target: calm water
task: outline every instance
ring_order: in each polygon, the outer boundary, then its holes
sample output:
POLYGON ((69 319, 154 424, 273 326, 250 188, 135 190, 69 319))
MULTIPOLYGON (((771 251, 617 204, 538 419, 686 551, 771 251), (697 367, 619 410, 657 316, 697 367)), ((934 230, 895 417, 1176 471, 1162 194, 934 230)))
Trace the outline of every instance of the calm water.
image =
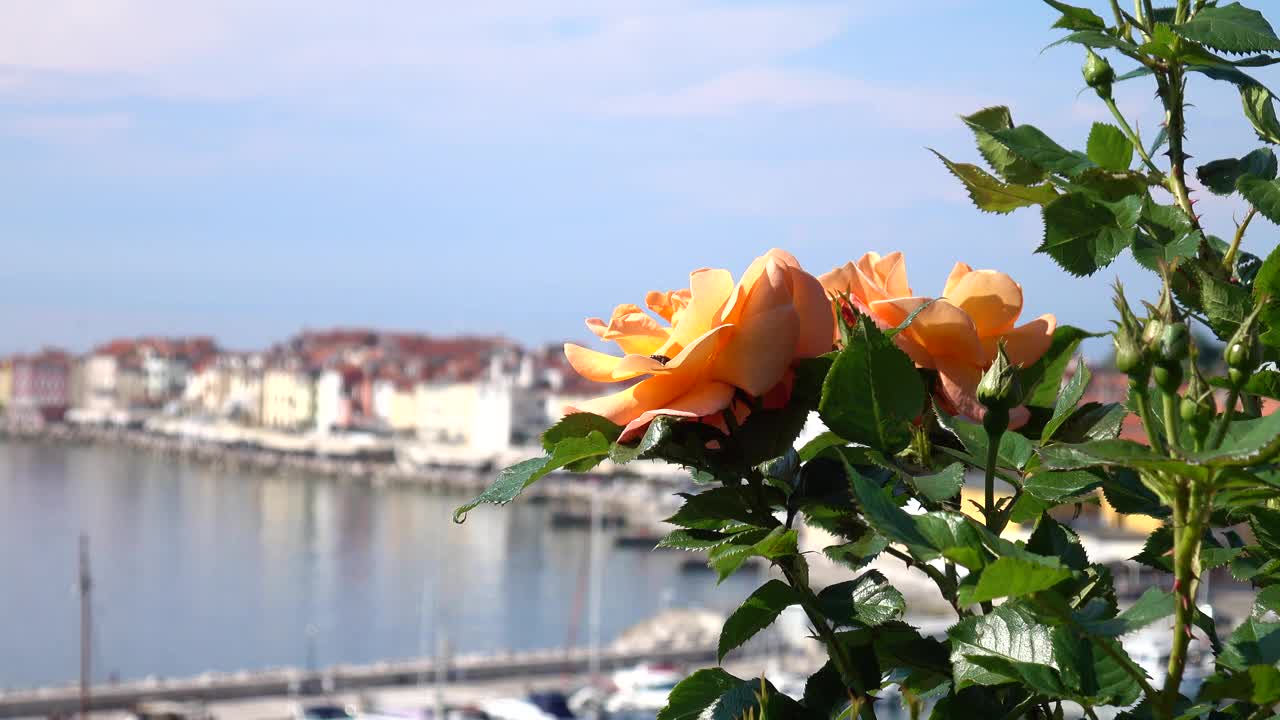
MULTIPOLYGON (((448 518, 460 499, 415 488, 373 488, 360 484, 294 476, 275 477, 222 470, 118 448, 0 444, 0 687, 68 682, 78 675, 79 603, 75 585, 78 535, 90 534, 93 580, 95 678, 190 675, 205 671, 307 664, 309 647, 319 665, 429 655, 439 629, 460 650, 561 646, 574 633, 585 645, 585 611, 574 612, 579 586, 585 586, 586 532, 548 530, 547 508, 519 503, 504 509, 479 508, 459 527, 448 518)), ((717 588, 712 575, 680 572, 685 554, 611 549, 603 587, 605 640, 666 606, 705 606, 728 610, 753 589, 752 578, 733 578, 717 588)))

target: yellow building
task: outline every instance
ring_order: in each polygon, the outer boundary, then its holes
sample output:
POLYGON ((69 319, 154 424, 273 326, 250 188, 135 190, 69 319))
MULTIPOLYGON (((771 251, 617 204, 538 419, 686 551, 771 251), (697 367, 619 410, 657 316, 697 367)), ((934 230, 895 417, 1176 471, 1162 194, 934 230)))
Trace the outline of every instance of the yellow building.
POLYGON ((268 427, 289 430, 299 430, 311 427, 314 422, 316 400, 315 375, 305 371, 274 368, 267 370, 263 375, 262 386, 262 409, 261 414, 262 424, 268 427))
POLYGON ((418 418, 415 388, 407 384, 397 383, 394 393, 391 397, 391 406, 388 421, 389 425, 397 432, 413 431, 417 426, 418 418))
POLYGON ((12 361, 9 359, 4 359, 0 361, 0 412, 9 406, 12 393, 12 361))
POLYGON ((445 383, 419 383, 414 389, 416 425, 418 437, 423 441, 433 444, 469 445, 479 399, 479 384, 470 382, 449 382, 445 383))

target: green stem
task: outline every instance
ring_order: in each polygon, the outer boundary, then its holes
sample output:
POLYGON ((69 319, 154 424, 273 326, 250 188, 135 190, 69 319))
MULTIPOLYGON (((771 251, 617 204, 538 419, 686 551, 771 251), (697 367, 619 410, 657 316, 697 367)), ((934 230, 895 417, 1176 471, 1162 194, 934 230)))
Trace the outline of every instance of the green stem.
POLYGON ((1189 18, 1190 4, 1190 0, 1178 0, 1176 7, 1175 18, 1175 23, 1185 23, 1189 18))
POLYGON ((1191 629, 1197 610, 1195 602, 1199 579, 1199 555, 1202 543, 1203 525, 1211 499, 1205 491, 1205 483, 1195 482, 1188 478, 1180 478, 1174 497, 1174 559, 1175 623, 1166 677, 1161 698, 1165 716, 1173 718, 1187 662, 1187 653, 1191 638, 1191 629))
MULTIPOLYGON (((1163 78, 1158 74, 1158 82, 1166 110, 1166 121, 1169 143, 1170 170, 1168 174, 1167 185, 1177 204, 1184 212, 1195 230, 1200 230, 1199 221, 1192 207, 1185 179, 1185 155, 1183 149, 1183 141, 1186 129, 1183 102, 1184 80, 1182 67, 1175 62, 1166 71, 1163 78)), ((1186 0, 1181 0, 1178 7, 1180 16, 1185 17, 1187 9, 1186 0)))
POLYGON ((802 572, 797 564, 804 561, 797 555, 780 560, 779 564, 788 583, 797 592, 802 607, 818 635, 826 646, 831 659, 842 679, 854 696, 863 700, 859 716, 866 720, 872 720, 876 717, 873 704, 867 694, 857 681, 857 676, 853 671, 855 666, 845 646, 841 643, 820 608, 817 596, 808 585, 806 572, 802 572))
POLYGON ((999 455, 999 443, 1004 432, 990 434, 988 438, 989 443, 986 461, 984 481, 984 514, 988 528, 993 529, 996 521, 994 484, 995 478, 995 471, 999 455))
POLYGON ((1240 388, 1232 387, 1229 392, 1225 406, 1210 436, 1207 448, 1215 449, 1221 446, 1233 417, 1240 394, 1240 388))
POLYGON ((1261 415, 1261 404, 1258 396, 1247 393, 1241 393, 1240 399, 1242 408, 1245 413, 1252 417, 1257 417, 1261 415))
POLYGON ((955 596, 956 581, 954 577, 955 570, 953 564, 948 563, 948 576, 944 575, 934 567, 926 563, 918 562, 908 554, 890 546, 885 549, 885 553, 900 560, 906 565, 918 569, 927 575, 937 586, 940 592, 961 618, 965 617, 966 613, 957 603, 955 596))
POLYGON ((1038 704, 1039 696, 1032 694, 1016 706, 1008 713, 1004 716, 1004 720, 1015 720, 1026 717, 1026 711, 1030 708, 1038 704))
POLYGON ((1167 447, 1168 452, 1172 455, 1179 442, 1179 423, 1180 419, 1179 410, 1179 400, 1176 392, 1162 392, 1163 415, 1167 447))
POLYGON ((1145 378, 1141 380, 1134 378, 1130 378, 1130 396, 1134 398, 1138 413, 1148 438, 1149 443, 1153 450, 1161 453, 1165 451, 1163 440, 1155 431, 1156 426, 1148 395, 1148 385, 1145 378))
POLYGON ((1154 28, 1154 9, 1151 0, 1134 0, 1135 4, 1135 14, 1143 23, 1145 27, 1144 32, 1147 36, 1147 39, 1151 39, 1149 31, 1154 28))
POLYGON ((1118 0, 1110 0, 1110 3, 1117 27, 1121 27, 1126 23, 1124 15, 1119 6, 1118 0))
POLYGON ((1238 227, 1231 244, 1223 259, 1223 266, 1228 270, 1232 270, 1234 266, 1234 262, 1244 235, 1252 219, 1258 212, 1256 207, 1251 206, 1244 219, 1238 227))
MULTIPOLYGON (((984 422, 984 428, 987 433, 988 446, 984 478, 984 506, 983 511, 986 527, 998 536, 1001 530, 995 506, 994 482, 999 455, 1000 442, 1008 424, 1008 411, 1001 408, 988 407, 984 422)), ((989 601, 979 603, 983 613, 988 614, 993 610, 993 604, 989 601)))
POLYGON ((1133 130, 1117 107, 1113 98, 1107 97, 1103 101, 1119 124, 1122 131, 1151 171, 1163 176, 1163 171, 1157 167, 1144 147, 1141 140, 1133 130))

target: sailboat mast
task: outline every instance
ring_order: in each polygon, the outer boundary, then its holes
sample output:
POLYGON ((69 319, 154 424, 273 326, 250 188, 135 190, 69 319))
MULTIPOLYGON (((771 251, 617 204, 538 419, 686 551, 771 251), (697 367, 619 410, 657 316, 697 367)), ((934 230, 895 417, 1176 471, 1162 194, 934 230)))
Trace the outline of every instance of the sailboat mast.
POLYGON ((592 685, 597 684, 600 668, 601 640, 601 626, 603 559, 602 537, 603 533, 603 513, 600 483, 598 479, 592 481, 590 503, 589 574, 590 573, 588 607, 589 666, 588 671, 592 685))
POLYGON ((90 706, 91 647, 92 627, 91 598, 92 582, 89 563, 89 543, 87 534, 81 534, 79 544, 79 580, 80 602, 80 712, 81 718, 87 718, 90 706))

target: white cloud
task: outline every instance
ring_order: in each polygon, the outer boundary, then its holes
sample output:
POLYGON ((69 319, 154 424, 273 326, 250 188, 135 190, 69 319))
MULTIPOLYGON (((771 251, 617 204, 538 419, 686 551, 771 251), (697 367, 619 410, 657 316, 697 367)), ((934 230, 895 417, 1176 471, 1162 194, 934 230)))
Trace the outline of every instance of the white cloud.
POLYGON ((792 3, 715 5, 704 2, 592 2, 565 0, 510 2, 384 2, 373 5, 285 1, 269 3, 237 0, 206 4, 172 3, 159 0, 48 0, 42 3, 0 4, 0 92, 41 92, 58 77, 106 82, 119 93, 208 98, 277 96, 323 100, 331 93, 361 94, 368 85, 457 95, 516 95, 574 108, 618 87, 640 89, 774 62, 792 53, 820 46, 847 29, 855 14, 848 3, 792 3))

